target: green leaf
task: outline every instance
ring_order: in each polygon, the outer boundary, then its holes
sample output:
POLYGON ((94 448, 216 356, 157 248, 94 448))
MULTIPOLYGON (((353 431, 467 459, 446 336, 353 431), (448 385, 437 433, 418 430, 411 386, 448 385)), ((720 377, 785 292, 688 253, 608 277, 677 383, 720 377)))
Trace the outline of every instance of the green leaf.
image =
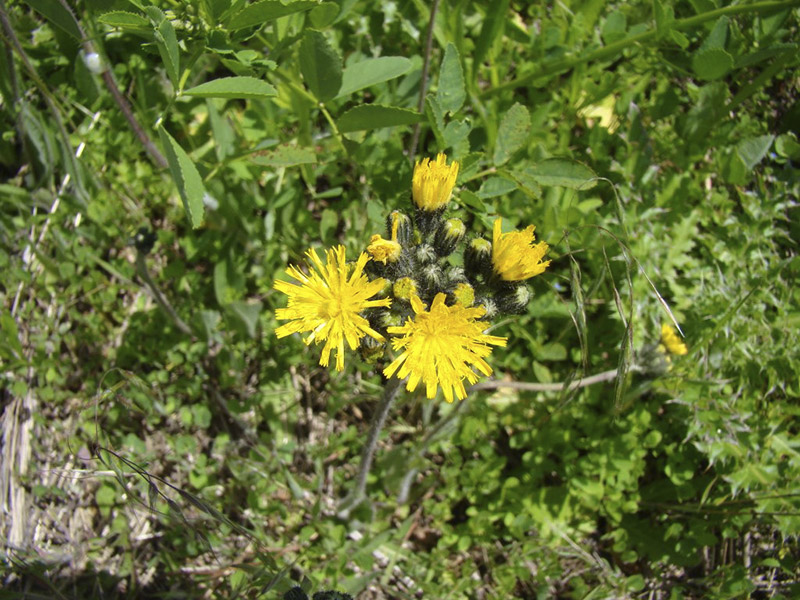
POLYGON ((337 124, 339 131, 343 133, 413 124, 425 121, 425 116, 412 110, 397 107, 373 104, 354 107, 346 112, 338 119, 337 124))
POLYGON ((627 25, 627 20, 625 14, 619 11, 615 11, 607 16, 601 31, 603 42, 607 45, 621 40, 626 37, 627 25))
POLYGON ((472 129, 469 121, 466 119, 462 121, 452 121, 448 123, 443 132, 444 148, 452 148, 452 152, 453 156, 459 157, 469 152, 469 141, 468 136, 472 129))
POLYGON ((192 227, 197 228, 203 223, 204 209, 203 199, 206 193, 201 177, 193 162, 182 148, 166 130, 163 126, 159 126, 158 130, 173 179, 177 186, 192 227))
POLYGON ((260 315, 262 311, 262 302, 256 301, 251 303, 242 301, 234 301, 227 305, 229 313, 244 332, 251 338, 255 338, 260 315))
POLYGON ((315 152, 309 148, 290 146, 282 146, 266 151, 262 151, 252 157, 252 161, 256 164, 275 167, 288 167, 303 164, 311 164, 317 161, 315 152))
POLYGON ((493 0, 486 8, 486 16, 483 23, 479 37, 475 45, 475 50, 472 55, 473 63, 473 75, 483 61, 492 45, 503 29, 508 15, 510 0, 493 0))
POLYGON ((312 26, 319 29, 326 27, 335 21, 336 18, 339 14, 340 8, 338 4, 334 2, 323 2, 310 11, 309 16, 312 26))
POLYGON ((562 158, 554 158, 545 160, 526 169, 526 173, 536 180, 542 186, 557 186, 580 190, 586 190, 595 186, 597 177, 591 169, 574 160, 562 158))
POLYGON ((724 49, 727 40, 728 34, 729 18, 725 16, 721 16, 716 22, 712 30, 704 41, 699 50, 716 49, 724 49))
MULTIPOLYGON (((154 19, 155 31, 155 41, 170 80, 176 90, 178 89, 180 74, 180 59, 178 42, 174 28, 169 20, 161 13, 161 19, 154 19)), ((156 7, 148 7, 152 10, 156 7)), ((155 15, 155 11, 150 12, 155 15)))
POLYGON ((317 99, 324 101, 334 98, 340 90, 342 83, 342 73, 341 58, 329 44, 321 32, 313 30, 306 30, 299 51, 299 61, 300 69, 307 86, 317 99))
POLYGON ((395 78, 405 74, 411 70, 412 64, 410 60, 404 57, 380 57, 363 60, 345 68, 342 74, 342 84, 337 97, 344 97, 354 92, 395 78))
POLYGON ((736 152, 749 172, 751 171, 765 156, 772 144, 775 136, 769 135, 765 135, 744 140, 737 145, 736 152))
POLYGON ((448 43, 445 51, 440 70, 437 94, 437 100, 443 111, 451 113, 457 112, 463 104, 466 98, 465 84, 459 54, 456 48, 452 43, 448 43))
POLYGON ((426 97, 425 104, 425 112, 430 126, 436 138, 438 145, 442 148, 446 147, 444 139, 444 113, 434 95, 429 93, 426 97))
POLYGON ((241 76, 239 77, 226 77, 209 81, 184 91, 184 95, 208 98, 210 97, 227 98, 263 98, 277 95, 277 90, 270 84, 254 77, 241 76))
POLYGON ((695 53, 692 58, 692 66, 694 71, 699 78, 707 81, 718 79, 724 76, 733 68, 734 60, 730 54, 721 48, 711 48, 704 50, 700 50, 695 53))
POLYGON ((653 12, 656 25, 657 37, 660 38, 667 34, 667 33, 671 28, 674 21, 674 11, 672 7, 668 5, 665 6, 660 0, 653 0, 653 12))
POLYGON ((499 166, 507 162, 513 153, 525 145, 528 139, 530 128, 530 117, 527 108, 516 102, 503 116, 499 126, 493 159, 494 164, 499 166))
POLYGON ((25 3, 41 14, 48 20, 74 38, 78 40, 82 39, 80 28, 73 14, 63 5, 57 0, 25 0, 25 3))
POLYGON ((248 27, 259 25, 292 14, 312 9, 320 5, 318 2, 301 0, 296 2, 290 2, 285 4, 277 0, 262 0, 262 1, 251 4, 246 7, 231 18, 228 24, 228 30, 233 31, 248 27))
POLYGON ((130 30, 149 30, 151 26, 149 21, 144 17, 138 14, 124 11, 113 11, 101 15, 98 19, 99 22, 108 26, 130 30))
POLYGON ((485 199, 506 195, 516 190, 517 186, 515 182, 504 177, 496 176, 488 178, 484 181, 477 194, 478 198, 485 199))

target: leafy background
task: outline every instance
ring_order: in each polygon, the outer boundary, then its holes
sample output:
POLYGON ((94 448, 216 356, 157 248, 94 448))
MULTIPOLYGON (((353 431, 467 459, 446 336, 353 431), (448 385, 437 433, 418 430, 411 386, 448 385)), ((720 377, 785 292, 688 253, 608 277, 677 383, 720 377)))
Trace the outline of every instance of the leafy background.
POLYGON ((672 598, 791 597, 798 592, 800 444, 798 436, 798 178, 798 2, 512 2, 230 1, 30 1, 2 4, 0 183, 2 419, 3 595, 35 594, 59 597, 279 597, 297 582, 307 591, 335 588, 366 598, 625 597, 672 598), (452 213, 483 234, 496 213, 518 228, 533 222, 554 259, 525 315, 496 324, 510 344, 492 354, 498 381, 556 383, 617 369, 615 380, 557 393, 494 387, 453 406, 408 393, 391 413, 368 484, 370 501, 343 521, 335 506, 350 486, 381 383, 376 367, 352 358, 343 374, 318 367, 316 349, 274 337, 275 279, 308 248, 343 243, 354 257, 392 209, 408 207, 412 159, 441 151, 462 162, 452 213), (650 351, 671 314, 685 333, 690 355, 673 359, 670 371, 650 351))

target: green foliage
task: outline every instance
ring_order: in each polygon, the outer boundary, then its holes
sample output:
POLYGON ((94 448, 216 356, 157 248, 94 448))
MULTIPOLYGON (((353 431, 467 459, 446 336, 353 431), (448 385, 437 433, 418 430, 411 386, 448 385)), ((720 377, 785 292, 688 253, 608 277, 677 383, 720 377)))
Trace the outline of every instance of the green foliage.
POLYGON ((296 586, 368 598, 561 597, 791 597, 797 593, 800 476, 798 279, 800 114, 792 86, 799 60, 797 2, 574 2, 546 4, 443 0, 434 20, 428 82, 421 86, 430 3, 206 0, 197 2, 7 2, 0 68, 0 270, 0 375, 4 392, 3 485, 14 487, 2 524, 11 590, 68 597, 162 595, 181 589, 193 597, 280 597, 296 586), (452 215, 488 236, 495 214, 550 243, 551 268, 532 283, 535 295, 526 313, 493 329, 509 343, 490 357, 498 381, 574 384, 551 392, 496 388, 454 405, 406 394, 389 417, 369 481, 369 499, 344 523, 332 508, 350 487, 380 386, 379 367, 352 360, 343 374, 325 371, 298 338, 276 339, 274 280, 308 248, 344 244, 352 257, 384 226, 388 210, 408 207, 413 160, 439 152, 461 162, 452 215), (676 319, 690 352, 667 361, 656 349, 661 325, 676 319), (617 369, 600 383, 574 388, 581 378, 617 369), (419 128, 416 156, 406 156, 419 128))

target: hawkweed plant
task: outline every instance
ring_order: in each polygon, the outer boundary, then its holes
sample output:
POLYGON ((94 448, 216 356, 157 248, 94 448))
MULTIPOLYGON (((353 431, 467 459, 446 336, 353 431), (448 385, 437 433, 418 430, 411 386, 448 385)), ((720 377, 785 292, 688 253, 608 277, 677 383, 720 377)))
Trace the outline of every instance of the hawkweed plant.
POLYGON ((274 331, 279 338, 295 333, 304 334, 305 344, 324 344, 318 364, 328 367, 332 350, 336 350, 336 370, 344 370, 345 344, 373 365, 383 362, 384 394, 371 423, 354 488, 340 506, 340 516, 346 519, 351 509, 364 500, 367 479, 379 434, 403 381, 411 393, 422 383, 428 399, 435 398, 440 387, 446 402, 467 398, 466 384, 475 384, 481 375, 490 376, 493 370, 487 361, 494 347, 506 345, 506 338, 487 334, 492 321, 502 315, 524 313, 531 295, 526 280, 543 273, 551 262, 544 260, 549 245, 535 240, 533 224, 522 231, 502 232, 502 218, 494 219, 492 240, 469 235, 464 221, 446 215, 458 174, 459 164, 440 153, 434 160, 426 158, 416 163, 413 174, 410 214, 396 209, 387 216, 386 237, 375 233, 354 263, 347 262, 343 246, 325 251, 325 263, 313 248, 308 250, 309 267, 308 274, 293 266, 285 271, 296 283, 277 281, 274 288, 288 296, 287 308, 277 309, 276 318, 288 321, 274 331), (451 264, 449 257, 460 251, 464 267, 451 264))

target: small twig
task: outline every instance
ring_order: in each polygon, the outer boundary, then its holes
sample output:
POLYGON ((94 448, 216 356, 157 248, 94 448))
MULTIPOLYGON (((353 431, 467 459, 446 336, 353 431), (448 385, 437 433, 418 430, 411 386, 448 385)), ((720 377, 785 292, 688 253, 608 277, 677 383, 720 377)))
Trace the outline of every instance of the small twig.
POLYGON ((137 272, 147 285, 154 298, 161 307, 171 318, 180 331, 185 334, 194 337, 192 330, 180 317, 169 302, 156 285, 151 277, 147 268, 145 254, 137 249, 136 260, 136 264, 137 272))
MULTIPOLYGON (((421 75, 419 96, 417 108, 417 112, 422 112, 424 106, 430 60, 432 49, 433 33, 440 0, 434 0, 430 13, 430 17, 426 37, 425 51, 423 57, 423 66, 421 75)), ((413 164, 419 140, 421 128, 421 124, 417 123, 414 127, 411 144, 410 143, 408 154, 409 161, 413 164)))
POLYGON ((366 442, 362 452, 361 462, 354 489, 350 493, 339 505, 337 515, 341 519, 347 520, 352 510, 367 498, 365 493, 367 479, 372 463, 379 436, 392 405, 404 380, 394 377, 386 380, 382 398, 373 416, 366 442))
MULTIPOLYGON (((501 388, 507 388, 526 391, 556 392, 581 388, 598 383, 612 381, 617 377, 618 369, 613 369, 590 376, 566 383, 542 383, 510 382, 497 380, 484 382, 475 384, 469 388, 469 392, 484 390, 493 390, 501 388)), ((636 371, 633 365, 628 371, 636 371)))
MULTIPOLYGON (((160 168, 167 169, 168 162, 138 122, 129 103, 121 93, 110 68, 104 65, 101 76, 106 87, 128 122, 131 128, 143 146, 160 168)), ((66 0, 59 0, 61 6, 71 14, 81 36, 83 49, 86 54, 97 54, 93 44, 89 38, 66 0)))

